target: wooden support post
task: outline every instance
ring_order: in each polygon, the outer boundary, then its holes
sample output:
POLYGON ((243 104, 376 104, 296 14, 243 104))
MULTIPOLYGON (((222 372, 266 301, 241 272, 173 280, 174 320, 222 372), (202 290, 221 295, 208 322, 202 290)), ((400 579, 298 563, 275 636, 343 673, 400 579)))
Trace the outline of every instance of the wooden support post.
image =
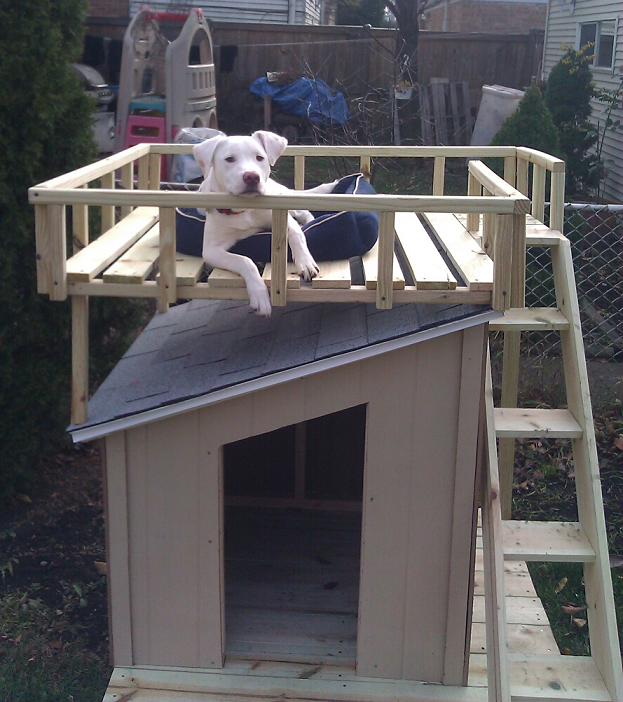
POLYGON ((485 388, 484 448, 486 455, 485 467, 482 478, 482 524, 485 606, 488 698, 489 702, 511 702, 509 677, 505 591, 504 584, 504 562, 501 527, 500 489, 498 472, 495 429, 494 425, 493 394, 490 361, 490 354, 487 353, 485 388))
POLYGON ((494 309, 505 310, 511 307, 510 293, 511 289, 512 267, 512 251, 513 221, 514 215, 497 215, 497 224, 494 243, 494 269, 493 298, 492 305, 494 309))
POLYGON ((161 154, 153 153, 149 153, 149 190, 160 190, 161 172, 162 158, 161 154))
POLYGON ((295 155, 294 158, 294 190, 303 190, 305 186, 305 155, 295 155))
POLYGON ((518 158, 517 163, 516 187, 523 195, 528 196, 529 188, 529 163, 526 159, 518 158))
POLYGON ((532 199, 532 215, 542 223, 544 219, 545 190, 546 184, 546 171, 545 167, 533 163, 532 199))
POLYGON ((287 257, 288 247, 287 226, 288 210, 273 210, 272 215, 272 234, 271 257, 272 278, 271 283, 271 302, 273 306, 285 306, 287 301, 286 296, 287 284, 287 257))
POLYGON ((138 180, 137 185, 139 190, 147 190, 149 186, 149 154, 144 155, 146 156, 141 156, 138 160, 138 180))
POLYGON ((89 379, 88 371, 89 363, 89 300, 87 296, 72 295, 71 299, 72 307, 72 383, 71 406, 71 418, 73 423, 78 424, 84 423, 87 418, 87 405, 89 397, 88 383, 89 379))
POLYGON ((394 251, 395 229, 395 212, 381 212, 379 216, 378 276, 376 296, 376 305, 378 309, 391 309, 393 302, 393 267, 394 251))
POLYGON ((549 222, 549 227, 563 233, 564 225, 564 207, 565 185, 565 171, 561 172, 553 172, 551 175, 550 213, 549 222))
POLYGON ((445 166, 446 157, 441 156, 436 156, 434 159, 433 186, 433 196, 443 196, 444 192, 445 166))
POLYGON ((366 180, 370 182, 371 172, 371 156, 360 156, 360 170, 366 180))
MULTIPOLYGON (((512 263, 510 303, 511 308, 525 308, 525 278, 526 262, 525 257, 526 245, 525 241, 526 223, 526 214, 514 214, 513 220, 512 263)), ((501 407, 517 407, 520 365, 520 352, 521 332, 504 332, 501 407)), ((500 438, 499 443, 498 458, 501 495, 501 507, 503 519, 511 519, 511 509, 515 446, 515 438, 500 438)))
MULTIPOLYGON (((132 190, 134 186, 134 163, 130 162, 121 167, 121 184, 124 190, 132 190)), ((121 206, 121 216, 122 218, 128 215, 134 208, 130 205, 121 206)))
POLYGON ((35 226, 37 269, 37 292, 43 294, 48 294, 51 300, 60 301, 65 300, 67 296, 66 269, 66 222, 65 207, 61 205, 35 205, 35 226))
MULTIPOLYGON (((476 176, 469 172, 468 173, 468 188, 467 192, 468 196, 480 197, 482 194, 482 187, 476 176)), ((480 213, 471 212, 467 214, 467 229, 471 232, 479 232, 480 228, 480 213)))
POLYGON ((515 187, 516 183, 516 169, 517 165, 516 161, 516 157, 512 156, 504 157, 504 180, 512 186, 515 187))
POLYGON ((158 300, 158 312, 167 312, 169 304, 175 302, 177 298, 176 281, 176 243, 175 220, 175 208, 162 206, 159 210, 159 280, 160 294, 158 300))

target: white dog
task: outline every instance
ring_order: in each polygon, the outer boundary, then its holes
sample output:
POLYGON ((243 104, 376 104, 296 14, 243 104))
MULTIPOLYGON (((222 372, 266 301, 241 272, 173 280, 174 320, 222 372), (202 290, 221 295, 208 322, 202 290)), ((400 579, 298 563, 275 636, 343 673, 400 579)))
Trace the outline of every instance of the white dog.
MULTIPOLYGON (((251 197, 259 195, 286 193, 291 191, 269 178, 271 168, 287 146, 287 140, 276 134, 265 131, 257 131, 251 136, 216 136, 194 146, 193 154, 205 177, 199 191, 225 193, 251 197)), ((270 316, 271 309, 269 293, 254 262, 245 256, 230 253, 229 249, 239 240, 264 231, 269 231, 272 226, 272 214, 270 210, 255 209, 233 210, 212 209, 206 211, 202 256, 208 266, 221 268, 238 273, 245 279, 251 307, 261 316, 270 316)), ((309 211, 293 211, 288 214, 288 240, 297 272, 308 281, 318 274, 318 268, 308 249, 304 234, 299 223, 304 224, 313 219, 309 211)), ((319 186, 310 191, 324 193, 331 192, 334 183, 319 186)))

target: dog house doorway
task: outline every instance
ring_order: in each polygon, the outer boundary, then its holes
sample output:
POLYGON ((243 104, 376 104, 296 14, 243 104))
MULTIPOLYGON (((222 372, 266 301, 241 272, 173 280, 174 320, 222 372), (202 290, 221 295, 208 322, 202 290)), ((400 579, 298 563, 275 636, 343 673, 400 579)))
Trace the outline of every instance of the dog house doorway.
POLYGON ((222 453, 225 493, 225 649, 232 658, 287 661, 355 663, 358 613, 363 479, 365 457, 366 405, 360 405, 345 410, 225 445, 222 453))

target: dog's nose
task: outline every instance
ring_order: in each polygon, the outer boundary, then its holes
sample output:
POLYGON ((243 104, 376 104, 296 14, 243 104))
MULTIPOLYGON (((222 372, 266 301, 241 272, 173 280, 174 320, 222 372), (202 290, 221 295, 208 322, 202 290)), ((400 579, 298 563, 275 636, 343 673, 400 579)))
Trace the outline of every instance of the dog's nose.
POLYGON ((249 171, 243 174, 243 180, 246 185, 251 186, 255 186, 259 184, 260 180, 260 176, 257 172, 249 171))

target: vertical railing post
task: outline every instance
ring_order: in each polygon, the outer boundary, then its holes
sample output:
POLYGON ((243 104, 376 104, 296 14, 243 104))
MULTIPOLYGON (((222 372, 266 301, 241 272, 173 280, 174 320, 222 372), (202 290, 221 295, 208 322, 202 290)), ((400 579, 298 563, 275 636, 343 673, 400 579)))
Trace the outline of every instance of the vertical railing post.
POLYGON ((434 159, 433 184, 433 196, 441 196, 444 194, 445 164, 446 158, 443 156, 436 156, 434 159))
POLYGON ((138 168, 137 185, 139 190, 147 190, 149 185, 149 154, 147 154, 138 158, 138 168))
MULTIPOLYGON (((482 194, 482 187, 475 175, 468 171, 468 187, 467 192, 468 196, 480 197, 482 194)), ((478 233, 480 229, 480 214, 477 212, 471 212, 467 214, 467 229, 471 232, 478 233)))
POLYGON ((160 185, 161 177, 162 155, 158 153, 149 153, 149 190, 160 190, 160 185))
POLYGON ((511 304, 510 293, 511 289, 512 263, 513 214, 502 214, 497 216, 497 223, 493 249, 494 269, 493 296, 492 305, 495 310, 505 310, 510 308, 511 304))
POLYGON ((516 176, 517 160, 515 156, 508 156, 504 158, 504 180, 508 183, 514 188, 516 184, 516 176))
POLYGON ((159 207, 159 280, 160 294, 158 300, 158 312, 167 312, 169 305, 177 300, 176 279, 176 243, 175 220, 175 207, 159 207))
POLYGON ((287 302, 287 254, 288 250, 287 227, 288 211, 273 209, 272 214, 271 261, 271 302, 273 306, 285 306, 287 302))
POLYGON ((528 196, 529 188, 529 161, 518 156, 517 164, 516 189, 526 196, 528 196))
MULTIPOLYGON (((484 213, 482 217, 483 222, 482 229, 482 247, 489 256, 493 259, 495 259, 495 244, 497 215, 493 213, 484 213)), ((491 198, 492 194, 488 189, 483 186, 483 196, 491 198)))
POLYGON ((391 211, 389 212, 380 212, 379 217, 379 233, 378 264, 376 300, 376 307, 379 309, 391 309, 393 302, 393 264, 395 232, 395 213, 391 211))
POLYGON ((564 225, 564 208, 565 186, 565 171, 552 172, 551 177, 550 210, 549 227, 563 233, 564 225))
MULTIPOLYGON (((101 210, 101 233, 104 233, 113 227, 115 223, 115 205, 102 205, 101 210)), ((115 185, 114 175, 114 171, 104 174, 101 179, 101 185, 102 189, 114 189, 115 185)))
MULTIPOLYGON (((121 184, 124 190, 132 190, 134 186, 134 162, 130 162, 121 167, 121 184)), ((121 208, 121 218, 123 218, 132 212, 133 208, 131 205, 123 205, 121 208)))
POLYGON ((536 218, 539 222, 543 222, 544 218, 545 192, 546 184, 546 171, 545 167, 533 163, 532 199, 532 216, 536 218))
POLYGON ((305 155, 295 155, 294 158, 294 190, 303 190, 305 183, 305 155))
POLYGON ((366 180, 370 182, 371 174, 371 157, 366 155, 365 155, 360 157, 360 170, 366 180))

